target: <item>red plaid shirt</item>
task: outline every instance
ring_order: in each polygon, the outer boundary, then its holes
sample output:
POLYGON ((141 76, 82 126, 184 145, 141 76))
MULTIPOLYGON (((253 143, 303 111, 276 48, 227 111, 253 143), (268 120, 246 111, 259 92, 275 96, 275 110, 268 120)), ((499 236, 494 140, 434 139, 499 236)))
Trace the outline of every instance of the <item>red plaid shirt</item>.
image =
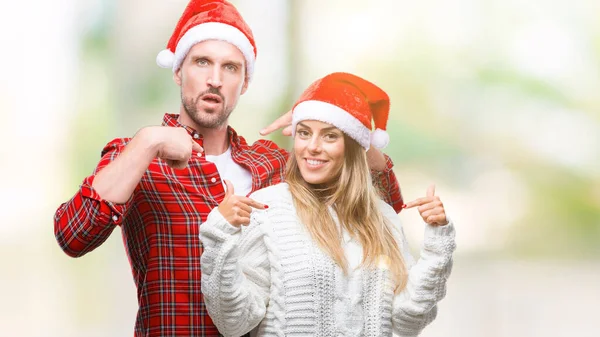
MULTIPOLYGON (((217 168, 213 163, 206 161, 204 156, 192 156, 186 169, 173 171, 163 160, 156 159, 152 162, 129 200, 123 204, 116 204, 102 199, 91 185, 96 173, 115 159, 124 149, 131 138, 114 139, 104 148, 100 162, 92 175, 86 178, 73 198, 59 207, 55 215, 55 234, 60 247, 70 256, 79 257, 93 250, 105 241, 117 225, 121 225, 124 242, 137 289, 139 307, 135 328, 135 336, 218 336, 218 332, 207 313, 203 300, 200 283, 200 257, 202 250, 199 238, 199 225, 222 200, 225 193, 217 168)), ((229 136, 233 160, 252 173, 252 191, 282 182, 288 153, 269 140, 260 140, 250 145, 230 127, 229 136)), ((402 199, 391 161, 387 158, 389 168, 375 176, 378 186, 386 192, 383 196, 398 212, 401 208, 402 199)), ((178 115, 165 114, 163 125, 175 127, 183 127, 202 145, 204 140, 196 131, 178 123, 178 115)))

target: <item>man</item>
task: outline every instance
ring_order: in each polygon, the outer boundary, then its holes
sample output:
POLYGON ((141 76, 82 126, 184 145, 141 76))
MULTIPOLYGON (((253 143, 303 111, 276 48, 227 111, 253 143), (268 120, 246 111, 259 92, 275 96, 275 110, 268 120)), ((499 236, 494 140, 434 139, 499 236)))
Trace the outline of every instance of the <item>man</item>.
MULTIPOLYGON (((121 226, 124 241, 137 289, 139 307, 135 327, 135 336, 217 336, 218 332, 206 311, 200 288, 200 257, 202 250, 199 238, 199 225, 225 197, 224 180, 230 180, 241 203, 261 207, 245 197, 250 192, 281 182, 288 153, 269 140, 260 140, 250 145, 228 125, 228 118, 252 78, 256 53, 252 32, 234 6, 223 0, 206 1, 192 0, 185 9, 165 50, 158 54, 157 64, 173 69, 173 79, 181 88, 180 114, 165 114, 162 126, 153 126, 140 129, 133 138, 114 139, 103 149, 101 159, 93 174, 85 179, 74 197, 59 207, 55 215, 55 235, 60 246, 69 256, 78 257, 91 251, 103 243, 117 226, 121 226)), ((398 212, 403 203, 390 160, 379 152, 373 152, 374 178, 384 192, 384 197, 398 212)), ((291 114, 287 113, 268 127, 266 133, 291 123, 291 114)))

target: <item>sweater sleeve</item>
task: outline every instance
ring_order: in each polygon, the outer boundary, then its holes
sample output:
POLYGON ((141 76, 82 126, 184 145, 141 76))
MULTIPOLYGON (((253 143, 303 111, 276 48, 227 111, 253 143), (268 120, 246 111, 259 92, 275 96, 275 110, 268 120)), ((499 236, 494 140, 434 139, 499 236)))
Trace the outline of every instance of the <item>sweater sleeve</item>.
POLYGON ((410 253, 407 242, 401 227, 397 227, 403 255, 409 273, 406 287, 394 297, 393 303, 392 322, 394 333, 399 336, 418 336, 424 328, 436 318, 437 312, 437 303, 446 295, 446 284, 452 268, 452 254, 456 247, 454 226, 451 222, 444 226, 434 226, 426 225, 424 242, 419 260, 415 262, 410 253))
POLYGON ((206 222, 200 226, 200 237, 204 250, 201 260, 201 286, 204 299, 208 312, 219 331, 225 336, 240 336, 248 332, 257 326, 265 316, 267 303, 269 299, 270 277, 270 269, 267 248, 263 240, 263 233, 260 227, 262 216, 261 211, 256 210, 252 212, 250 224, 246 227, 237 227, 230 224, 225 220, 216 207, 210 213, 206 222))

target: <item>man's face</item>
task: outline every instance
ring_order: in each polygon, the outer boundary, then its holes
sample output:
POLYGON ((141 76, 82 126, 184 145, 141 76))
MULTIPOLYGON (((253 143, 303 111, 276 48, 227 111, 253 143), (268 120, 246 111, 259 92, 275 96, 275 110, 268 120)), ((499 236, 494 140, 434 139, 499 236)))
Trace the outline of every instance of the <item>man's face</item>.
POLYGON ((245 78, 245 60, 240 50, 230 43, 218 40, 208 40, 196 44, 189 51, 180 68, 174 75, 174 80, 181 88, 182 105, 187 115, 198 127, 212 129, 226 126, 229 116, 235 107, 241 94, 245 92, 247 85, 245 78))

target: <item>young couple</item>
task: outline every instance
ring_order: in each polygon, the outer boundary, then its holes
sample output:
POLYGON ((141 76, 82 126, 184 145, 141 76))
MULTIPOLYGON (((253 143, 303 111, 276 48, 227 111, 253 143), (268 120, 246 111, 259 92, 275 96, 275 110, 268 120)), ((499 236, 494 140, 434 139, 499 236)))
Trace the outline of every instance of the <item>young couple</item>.
POLYGON ((226 1, 192 0, 184 11, 165 50, 158 55, 157 64, 172 69, 174 81, 182 88, 179 114, 165 114, 162 126, 142 127, 133 138, 113 139, 103 150, 101 160, 93 174, 86 178, 74 197, 60 206, 55 215, 55 234, 60 247, 70 256, 79 257, 99 247, 116 227, 120 226, 138 292, 139 308, 135 328, 135 336, 238 336, 250 333, 259 336, 307 336, 320 335, 367 336, 416 336, 436 315, 436 304, 444 295, 455 246, 453 225, 446 216, 444 208, 432 185, 424 197, 404 204, 390 158, 377 150, 387 144, 386 124, 390 106, 387 94, 371 82, 347 73, 333 73, 312 83, 289 112, 265 129, 265 134, 290 124, 294 146, 290 153, 269 141, 260 140, 250 145, 228 125, 228 118, 253 76, 257 48, 251 30, 233 5, 226 1), (417 208, 425 223, 425 242, 419 261, 413 261, 397 215, 402 208, 417 208))

